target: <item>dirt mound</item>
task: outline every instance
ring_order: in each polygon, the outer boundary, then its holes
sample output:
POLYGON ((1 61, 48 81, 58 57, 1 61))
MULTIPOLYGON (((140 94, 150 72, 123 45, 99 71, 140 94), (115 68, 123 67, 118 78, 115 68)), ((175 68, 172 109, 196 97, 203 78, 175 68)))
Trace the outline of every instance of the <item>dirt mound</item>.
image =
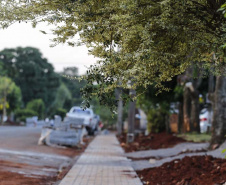
POLYGON ((168 148, 175 146, 177 144, 184 142, 186 142, 187 141, 183 139, 173 135, 174 134, 170 134, 163 132, 161 133, 152 133, 147 136, 141 135, 135 138, 134 142, 127 145, 126 142, 126 133, 122 134, 122 136, 118 137, 122 147, 124 148, 125 152, 131 152, 136 151, 153 149, 168 148))
POLYGON ((193 156, 191 157, 185 157, 181 160, 178 159, 168 163, 166 163, 159 167, 147 169, 141 171, 137 171, 138 176, 140 177, 145 184, 154 185, 158 184, 173 185, 209 185, 222 184, 226 182, 226 159, 222 159, 214 158, 211 156, 193 156))

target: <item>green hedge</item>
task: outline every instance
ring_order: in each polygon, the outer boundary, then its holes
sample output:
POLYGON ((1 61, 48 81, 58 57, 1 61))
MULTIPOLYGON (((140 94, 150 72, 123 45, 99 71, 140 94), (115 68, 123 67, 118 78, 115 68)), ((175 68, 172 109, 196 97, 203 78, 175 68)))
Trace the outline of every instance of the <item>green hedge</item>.
POLYGON ((20 110, 16 110, 15 113, 16 120, 21 121, 26 121, 26 118, 36 116, 38 115, 38 113, 32 110, 28 109, 18 109, 20 110))

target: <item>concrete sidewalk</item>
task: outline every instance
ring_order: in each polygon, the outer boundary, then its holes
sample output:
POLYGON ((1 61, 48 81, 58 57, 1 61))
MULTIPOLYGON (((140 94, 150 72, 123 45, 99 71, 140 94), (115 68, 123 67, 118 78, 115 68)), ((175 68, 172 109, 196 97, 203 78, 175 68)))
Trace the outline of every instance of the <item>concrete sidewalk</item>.
POLYGON ((96 136, 94 140, 90 144, 72 168, 61 182, 60 185, 142 185, 142 184, 136 173, 131 166, 130 161, 123 155, 124 153, 117 140, 114 134, 108 135, 102 135, 96 136))

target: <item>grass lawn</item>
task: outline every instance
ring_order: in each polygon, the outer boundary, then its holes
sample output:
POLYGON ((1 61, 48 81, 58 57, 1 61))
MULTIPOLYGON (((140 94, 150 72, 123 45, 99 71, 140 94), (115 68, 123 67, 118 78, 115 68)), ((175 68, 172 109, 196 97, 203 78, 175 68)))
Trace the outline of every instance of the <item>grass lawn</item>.
POLYGON ((209 132, 208 134, 206 133, 199 134, 195 133, 188 133, 184 134, 179 134, 176 136, 181 137, 184 139, 188 141, 199 142, 209 142, 211 138, 211 134, 209 132))

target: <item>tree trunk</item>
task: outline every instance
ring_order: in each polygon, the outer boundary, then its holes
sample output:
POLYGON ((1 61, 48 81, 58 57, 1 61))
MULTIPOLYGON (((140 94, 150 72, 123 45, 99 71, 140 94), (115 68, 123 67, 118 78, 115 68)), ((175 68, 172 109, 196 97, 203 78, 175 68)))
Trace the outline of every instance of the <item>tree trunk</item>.
MULTIPOLYGON (((129 109, 128 122, 128 128, 127 139, 127 143, 130 143, 134 141, 134 129, 135 117, 135 113, 136 101, 131 102, 133 101, 131 101, 129 105, 129 109)), ((130 93, 132 98, 134 97, 136 93, 135 90, 130 90, 130 93)))
POLYGON ((211 144, 210 146, 215 148, 214 145, 219 145, 225 141, 226 129, 226 77, 222 76, 216 78, 216 86, 214 96, 213 118, 212 125, 212 136, 210 144, 211 144))
POLYGON ((191 108, 191 128, 190 126, 191 130, 189 131, 194 131, 198 133, 200 133, 199 115, 200 111, 199 104, 199 91, 195 90, 195 91, 191 93, 191 98, 192 100, 191 105, 192 103, 191 108))
POLYGON ((1 122, 2 126, 4 122, 4 117, 5 117, 7 113, 6 112, 6 107, 7 99, 6 95, 4 95, 3 102, 3 110, 1 122))
POLYGON ((179 106, 178 119, 178 123, 177 121, 178 128, 177 126, 178 130, 177 132, 179 133, 182 133, 183 123, 183 101, 182 101, 180 103, 179 101, 179 106))
POLYGON ((183 133, 190 132, 191 118, 190 120, 191 110, 191 103, 190 90, 187 88, 184 89, 183 102, 184 100, 183 109, 183 133))
POLYGON ((123 113, 123 104, 121 96, 121 89, 117 89, 118 103, 118 107, 117 111, 118 115, 117 120, 117 134, 119 137, 122 133, 122 121, 123 117, 122 119, 123 113))
POLYGON ((192 82, 190 82, 186 83, 184 91, 184 132, 196 132, 200 133, 199 116, 200 109, 199 106, 199 92, 197 89, 200 84, 201 84, 201 80, 199 79, 193 79, 192 82))
POLYGON ((214 84, 215 86, 214 80, 214 76, 211 74, 210 73, 208 80, 208 93, 213 93, 214 91, 214 84))
POLYGON ((165 116, 165 121, 166 131, 167 133, 171 133, 170 124, 169 116, 167 113, 165 116))

